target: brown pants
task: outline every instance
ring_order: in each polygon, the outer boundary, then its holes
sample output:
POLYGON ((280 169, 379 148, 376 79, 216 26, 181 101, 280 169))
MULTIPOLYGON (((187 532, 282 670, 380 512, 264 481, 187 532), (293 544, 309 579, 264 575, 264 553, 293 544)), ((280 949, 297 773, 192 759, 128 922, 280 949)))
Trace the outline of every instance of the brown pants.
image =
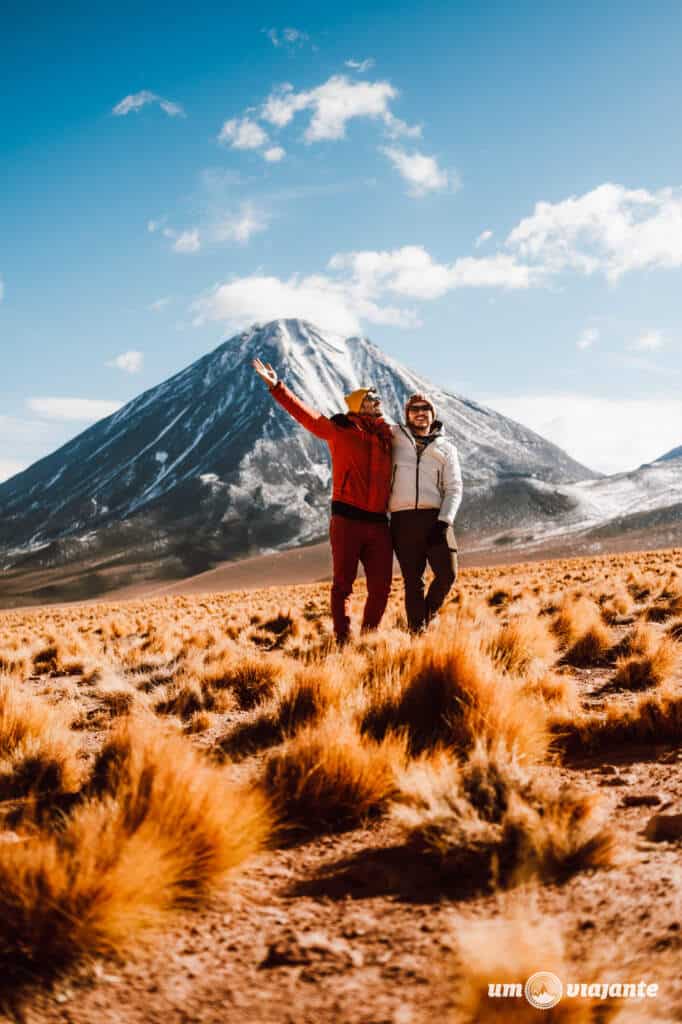
POLYGON ((431 529, 438 518, 438 509, 416 509, 391 513, 391 531, 394 548, 403 576, 405 592, 405 606, 409 629, 414 632, 424 628, 441 606, 457 577, 457 548, 453 529, 449 526, 442 541, 435 545, 429 544, 427 538, 431 529), (425 596, 424 577, 427 561, 435 576, 425 596))

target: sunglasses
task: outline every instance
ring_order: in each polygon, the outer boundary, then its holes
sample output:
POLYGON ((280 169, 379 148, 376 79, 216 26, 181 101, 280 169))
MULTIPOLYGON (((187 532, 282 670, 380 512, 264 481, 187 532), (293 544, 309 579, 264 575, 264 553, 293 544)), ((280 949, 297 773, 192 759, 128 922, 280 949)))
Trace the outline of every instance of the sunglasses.
POLYGON ((408 412, 430 412, 432 411, 430 406, 425 404, 413 404, 408 407, 408 412))

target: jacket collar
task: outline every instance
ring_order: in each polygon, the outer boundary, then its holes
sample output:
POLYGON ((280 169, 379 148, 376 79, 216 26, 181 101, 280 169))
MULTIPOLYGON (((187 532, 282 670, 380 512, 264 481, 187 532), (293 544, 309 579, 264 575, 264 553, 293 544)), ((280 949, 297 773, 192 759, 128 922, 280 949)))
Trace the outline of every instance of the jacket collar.
MULTIPOLYGON (((439 420, 434 420, 432 426, 431 430, 425 439, 430 443, 443 436, 443 423, 439 420)), ((416 440, 410 428, 405 424, 400 424, 399 428, 409 440, 416 449, 416 440)))

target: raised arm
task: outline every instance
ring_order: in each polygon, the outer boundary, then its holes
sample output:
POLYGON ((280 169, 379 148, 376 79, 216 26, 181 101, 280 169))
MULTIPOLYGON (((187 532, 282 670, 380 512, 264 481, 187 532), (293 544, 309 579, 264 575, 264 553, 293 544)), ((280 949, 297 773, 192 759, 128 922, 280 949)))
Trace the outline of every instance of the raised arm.
POLYGON ((449 444, 446 454, 443 476, 443 496, 438 518, 452 525, 462 499, 463 489, 461 470, 457 450, 454 444, 449 444))
POLYGON ((330 440, 335 428, 328 418, 305 404, 282 382, 278 380, 277 373, 270 364, 264 364, 259 358, 255 358, 252 363, 254 369, 258 375, 268 386, 273 397, 289 414, 314 435, 325 440, 330 440))

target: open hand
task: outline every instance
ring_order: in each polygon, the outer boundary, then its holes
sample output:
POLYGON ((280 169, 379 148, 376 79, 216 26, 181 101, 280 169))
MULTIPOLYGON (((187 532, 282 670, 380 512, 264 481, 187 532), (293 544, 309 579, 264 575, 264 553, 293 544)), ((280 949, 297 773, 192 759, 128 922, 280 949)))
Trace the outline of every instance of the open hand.
POLYGON ((276 386, 278 382, 278 377, 276 372, 270 364, 265 364, 258 358, 254 358, 252 362, 252 366, 260 378, 270 387, 276 386))

